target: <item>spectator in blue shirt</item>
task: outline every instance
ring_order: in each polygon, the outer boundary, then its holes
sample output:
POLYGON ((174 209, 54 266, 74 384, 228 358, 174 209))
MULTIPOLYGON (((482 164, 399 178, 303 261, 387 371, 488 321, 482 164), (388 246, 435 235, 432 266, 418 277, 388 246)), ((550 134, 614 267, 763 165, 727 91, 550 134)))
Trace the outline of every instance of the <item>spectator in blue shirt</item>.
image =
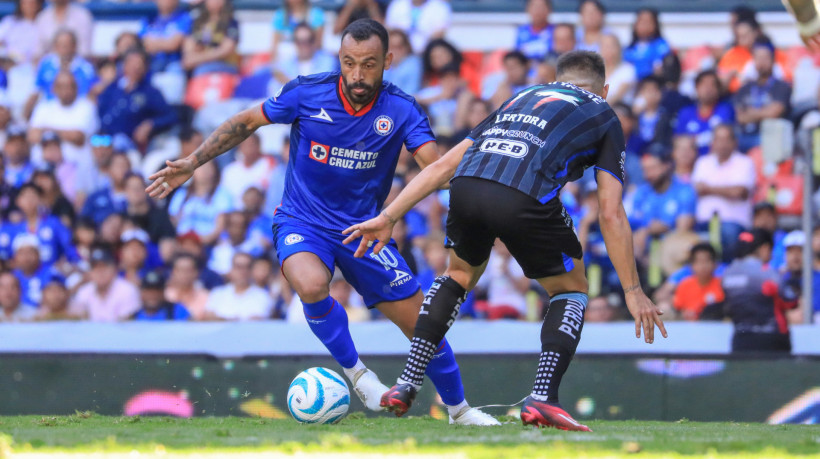
POLYGON ((181 59, 181 51, 185 36, 191 33, 192 24, 190 16, 187 12, 179 8, 179 0, 156 0, 159 15, 150 21, 144 20, 139 34, 146 51, 151 57, 151 64, 150 69, 152 73, 176 70, 182 72, 181 59))
POLYGON ((657 11, 653 9, 645 8, 639 10, 633 27, 632 42, 624 51, 624 60, 630 63, 635 67, 638 79, 660 72, 663 60, 671 51, 670 47, 662 36, 657 11))
POLYGON ((191 232, 197 235, 203 245, 211 245, 215 243, 225 228, 225 214, 233 209, 233 201, 230 193, 220 186, 220 175, 215 165, 210 162, 204 164, 195 170, 189 186, 185 188, 180 188, 171 198, 168 212, 179 234, 191 232))
MULTIPOLYGON (((29 181, 34 171, 34 167, 30 160, 29 150, 29 146, 26 139, 26 131, 24 127, 17 125, 11 125, 6 132, 6 141, 3 150, 4 180, 6 184, 13 188, 19 188, 25 183, 29 181)), ((9 209, 3 209, 4 212, 9 209)))
POLYGON ((422 61, 419 56, 413 54, 411 45, 407 35, 404 31, 397 29, 389 31, 389 52, 393 54, 393 59, 390 68, 384 71, 384 80, 391 82, 408 94, 415 94, 421 89, 421 78, 423 71, 422 61))
POLYGON ((125 213, 127 209, 127 204, 125 196, 125 178, 131 169, 130 162, 127 156, 123 154, 114 154, 111 158, 108 166, 107 175, 109 180, 107 185, 91 194, 85 201, 79 216, 92 220, 98 226, 110 215, 114 213, 125 213))
POLYGON ((42 299, 42 291, 54 274, 54 270, 47 266, 43 266, 40 261, 40 242, 36 235, 25 233, 16 235, 12 246, 14 254, 13 263, 14 268, 13 272, 20 282, 22 294, 22 303, 38 308, 42 299))
POLYGON ((77 95, 81 97, 87 94, 97 79, 95 69, 91 63, 77 54, 77 39, 74 33, 68 30, 62 30, 55 36, 53 48, 53 52, 44 56, 40 62, 36 78, 36 86, 45 99, 52 99, 54 95, 52 89, 54 81, 61 70, 67 69, 74 75, 77 86, 77 95))
POLYGON ((764 119, 784 118, 788 116, 790 110, 791 88, 788 83, 773 77, 774 63, 774 47, 767 39, 759 40, 753 46, 752 50, 755 68, 758 75, 757 79, 749 82, 742 86, 735 95, 735 109, 737 113, 737 120, 741 127, 741 133, 738 140, 739 148, 744 152, 760 144, 760 124, 764 119))
POLYGON ((674 168, 670 153, 666 147, 655 144, 650 149, 651 153, 645 154, 641 160, 644 176, 647 182, 636 190, 637 197, 630 220, 635 228, 636 252, 643 253, 647 247, 647 243, 650 238, 661 239, 678 225, 679 220, 683 217, 687 217, 688 227, 692 224, 695 212, 696 199, 697 195, 691 185, 681 183, 673 175, 674 168))
POLYGON ((319 37, 313 29, 306 23, 298 24, 293 33, 293 37, 296 51, 293 56, 277 59, 272 66, 269 73, 277 82, 277 91, 286 84, 300 75, 306 75, 327 72, 337 69, 338 65, 338 58, 333 56, 321 49, 321 43, 319 37))
POLYGON ((165 280, 159 272, 151 271, 146 274, 141 283, 140 294, 142 302, 142 308, 134 314, 133 319, 141 321, 161 321, 176 320, 185 321, 190 320, 191 316, 185 307, 178 303, 172 303, 166 300, 164 292, 165 288, 165 280))
POLYGON ((44 266, 50 267, 63 257, 69 262, 74 263, 78 261, 79 257, 72 242, 72 232, 56 217, 46 213, 41 213, 42 205, 42 190, 37 186, 31 183, 26 183, 20 189, 16 197, 16 205, 22 215, 22 221, 15 223, 8 222, 0 226, 0 260, 7 260, 11 257, 13 249, 12 243, 18 235, 27 233, 35 235, 39 241, 41 261, 44 266))
POLYGON ((102 130, 112 135, 121 134, 129 136, 139 148, 144 150, 152 136, 165 130, 176 124, 178 120, 175 110, 167 104, 163 96, 150 82, 146 76, 148 68, 148 56, 138 49, 134 49, 125 54, 123 69, 123 76, 103 90, 98 99, 98 107, 102 130))
POLYGON ((551 0, 528 0, 526 8, 526 11, 530 19, 530 23, 519 26, 516 36, 516 40, 515 49, 521 52, 533 61, 541 61, 552 49, 552 39, 553 27, 549 22, 549 17, 552 11, 552 4, 551 0))
POLYGON ((696 99, 695 103, 680 110, 675 131, 676 135, 690 135, 695 137, 699 155, 704 155, 708 153, 712 142, 712 129, 721 124, 734 124, 734 110, 730 103, 720 100, 722 91, 720 80, 714 70, 706 70, 699 73, 695 79, 696 99))

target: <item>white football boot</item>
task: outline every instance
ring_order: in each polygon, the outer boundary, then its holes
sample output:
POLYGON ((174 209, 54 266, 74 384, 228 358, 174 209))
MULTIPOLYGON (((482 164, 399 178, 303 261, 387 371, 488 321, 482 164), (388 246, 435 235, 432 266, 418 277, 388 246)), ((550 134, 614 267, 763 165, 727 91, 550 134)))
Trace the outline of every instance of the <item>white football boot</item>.
POLYGON ((490 415, 483 412, 476 408, 470 407, 466 407, 454 416, 449 416, 449 423, 457 425, 482 426, 498 426, 502 424, 499 421, 490 415))
POLYGON ((354 390, 364 405, 370 410, 379 412, 385 409, 380 406, 381 396, 390 389, 381 383, 377 375, 369 369, 365 368, 356 373, 351 380, 354 390))

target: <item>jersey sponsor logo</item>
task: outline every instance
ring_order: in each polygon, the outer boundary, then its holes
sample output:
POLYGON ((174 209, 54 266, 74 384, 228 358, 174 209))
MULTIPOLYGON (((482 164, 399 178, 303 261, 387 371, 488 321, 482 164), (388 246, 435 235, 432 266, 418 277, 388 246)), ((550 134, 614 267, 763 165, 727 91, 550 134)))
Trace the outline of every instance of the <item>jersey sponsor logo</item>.
POLYGON ((496 116, 496 123, 507 122, 519 122, 536 125, 539 129, 543 129, 547 126, 547 121, 540 118, 536 116, 524 114, 510 113, 505 114, 501 114, 496 116))
POLYGON ((315 115, 311 115, 310 118, 314 118, 324 120, 329 122, 333 122, 333 120, 325 110, 324 108, 320 108, 320 112, 319 113, 315 115))
POLYGON ((402 285, 410 280, 410 276, 408 273, 398 269, 394 269, 396 276, 394 280, 390 284, 391 287, 396 287, 402 285))
POLYGON ((582 99, 574 95, 574 91, 570 90, 552 89, 549 90, 539 91, 534 94, 543 97, 540 101, 535 104, 533 108, 537 108, 544 104, 556 101, 562 101, 570 103, 577 107, 579 103, 582 99))
POLYGON ((492 138, 487 138, 481 143, 480 151, 504 155, 517 158, 521 158, 527 155, 528 151, 528 147, 526 143, 520 141, 492 138))
POLYGON ((370 152, 332 146, 326 145, 311 141, 310 158, 327 165, 346 169, 357 170, 371 169, 376 167, 379 152, 370 152))
POLYGON ((520 138, 540 147, 544 149, 546 142, 533 134, 525 131, 504 129, 497 127, 493 127, 482 132, 481 136, 492 136, 511 137, 520 138))
POLYGON ((304 237, 299 234, 295 233, 290 233, 292 234, 287 235, 284 241, 285 245, 291 245, 304 241, 304 237))
POLYGON ((374 129, 376 133, 382 136, 387 136, 392 132, 394 125, 393 121, 388 115, 382 115, 377 117, 374 123, 374 129))
POLYGON ((316 143, 318 142, 311 141, 310 156, 314 160, 327 165, 328 162, 330 147, 327 145, 316 143))

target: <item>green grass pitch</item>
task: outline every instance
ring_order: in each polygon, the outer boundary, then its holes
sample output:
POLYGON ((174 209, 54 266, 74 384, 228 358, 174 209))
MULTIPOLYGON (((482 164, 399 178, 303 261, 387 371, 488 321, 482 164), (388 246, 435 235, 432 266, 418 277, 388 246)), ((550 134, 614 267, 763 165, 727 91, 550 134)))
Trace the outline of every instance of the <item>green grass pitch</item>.
POLYGON ((500 427, 473 427, 449 426, 446 422, 427 417, 394 418, 390 417, 367 418, 355 412, 336 425, 301 425, 290 419, 224 418, 110 417, 86 412, 68 416, 30 416, 0 417, 0 458, 79 457, 280 457, 294 455, 301 457, 461 457, 469 458, 590 457, 726 457, 739 458, 820 457, 820 430, 815 426, 723 423, 615 421, 594 421, 589 423, 594 433, 577 433, 525 427, 514 417, 500 417, 506 423, 500 427))

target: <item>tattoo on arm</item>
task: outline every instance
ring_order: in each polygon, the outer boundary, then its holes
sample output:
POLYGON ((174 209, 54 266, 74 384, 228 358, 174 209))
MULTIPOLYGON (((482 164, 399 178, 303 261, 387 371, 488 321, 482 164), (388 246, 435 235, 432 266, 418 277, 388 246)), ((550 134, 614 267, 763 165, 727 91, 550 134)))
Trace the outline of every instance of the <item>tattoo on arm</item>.
POLYGON ((196 167, 207 162, 234 147, 246 139, 256 130, 256 126, 250 127, 240 114, 231 118, 217 128, 207 139, 193 154, 196 167))

